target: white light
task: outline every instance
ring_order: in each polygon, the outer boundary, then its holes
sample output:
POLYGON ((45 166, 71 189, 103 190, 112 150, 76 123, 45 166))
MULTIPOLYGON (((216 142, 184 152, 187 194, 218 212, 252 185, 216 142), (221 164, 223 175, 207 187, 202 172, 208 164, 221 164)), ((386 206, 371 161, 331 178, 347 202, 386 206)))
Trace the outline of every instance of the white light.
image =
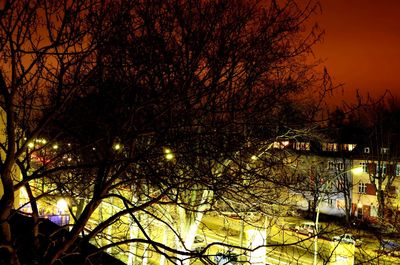
POLYGON ((56 150, 58 149, 58 145, 56 144, 55 144, 51 147, 56 150))
POLYGON ((21 198, 28 198, 28 194, 25 187, 22 187, 20 190, 20 194, 21 198))
POLYGON ((60 199, 57 201, 57 205, 56 206, 59 213, 61 213, 61 214, 66 212, 68 208, 68 204, 66 200, 64 199, 60 199))
POLYGON ((249 262, 249 264, 265 264, 266 254, 266 249, 262 247, 265 246, 267 242, 266 237, 266 231, 267 230, 263 229, 257 230, 251 229, 246 231, 251 243, 251 248, 256 249, 250 253, 249 262))

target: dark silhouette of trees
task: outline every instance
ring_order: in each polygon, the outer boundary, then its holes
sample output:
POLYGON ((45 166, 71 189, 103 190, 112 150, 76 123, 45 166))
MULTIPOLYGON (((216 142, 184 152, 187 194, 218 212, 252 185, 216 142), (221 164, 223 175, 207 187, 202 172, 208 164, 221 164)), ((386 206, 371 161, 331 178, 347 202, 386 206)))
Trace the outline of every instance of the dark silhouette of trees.
POLYGON ((285 155, 271 147, 277 140, 312 134, 311 121, 306 104, 297 101, 299 94, 315 89, 317 79, 313 69, 304 59, 320 36, 315 29, 305 35, 305 23, 317 7, 312 2, 303 9, 291 0, 282 5, 273 0, 268 6, 260 1, 108 1, 61 1, 7 2, 0 14, 2 68, 0 82, 1 107, 4 124, 0 173, 4 191, 0 201, 1 249, 4 262, 9 264, 30 263, 23 257, 18 255, 9 226, 15 191, 23 187, 27 190, 35 224, 36 254, 34 261, 45 264, 68 262, 71 253, 76 253, 84 243, 97 240, 101 251, 112 247, 138 255, 146 255, 125 246, 136 244, 159 254, 172 262, 186 261, 201 255, 190 248, 204 213, 226 208, 239 212, 237 205, 244 204, 249 208, 255 204, 261 209, 284 202, 288 183, 297 179, 282 178, 282 170, 288 163, 285 155), (70 199, 70 212, 74 220, 68 231, 51 235, 48 241, 40 240, 38 225, 40 221, 37 202, 63 196, 70 199), (172 235, 173 243, 160 241, 152 232, 154 222, 172 235), (310 123, 298 122, 298 116, 310 123), (126 234, 131 228, 137 235, 126 234), (39 181, 42 185, 42 191, 36 186, 39 181))
MULTIPOLYGON (((28 145, 33 144, 33 140, 41 136, 49 122, 55 119, 64 109, 69 99, 75 96, 80 84, 87 78, 88 71, 87 65, 92 63, 88 60, 94 46, 92 40, 88 36, 88 26, 85 20, 92 3, 75 2, 33 1, 5 1, 0 12, 0 51, 2 59, 0 74, 0 93, 2 124, 0 177, 4 193, 0 200, 0 241, 2 258, 6 264, 19 264, 13 236, 11 232, 9 223, 15 198, 14 194, 24 186, 28 193, 32 197, 30 180, 41 177, 36 175, 30 177, 32 149, 28 149, 28 145), (50 94, 54 94, 53 99, 49 100, 50 94)), ((36 209, 35 200, 32 200, 32 208, 36 209)), ((35 227, 34 232, 38 237, 38 231, 35 227)), ((37 213, 34 217, 37 222, 37 213)))

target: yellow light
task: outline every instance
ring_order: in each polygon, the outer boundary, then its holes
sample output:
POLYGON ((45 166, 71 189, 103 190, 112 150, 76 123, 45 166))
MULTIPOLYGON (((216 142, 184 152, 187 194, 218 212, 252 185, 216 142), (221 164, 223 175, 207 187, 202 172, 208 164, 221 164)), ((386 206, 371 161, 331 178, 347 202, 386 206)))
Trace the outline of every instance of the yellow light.
POLYGON ((256 159, 257 161, 258 157, 254 155, 252 157, 251 155, 251 160, 255 161, 256 159))
POLYGON ((361 174, 363 172, 363 168, 361 167, 355 167, 357 168, 352 168, 351 171, 353 174, 361 174))
POLYGON ((32 142, 30 142, 26 145, 30 148, 34 148, 34 143, 32 142))
POLYGON ((172 151, 170 151, 172 150, 168 148, 164 148, 165 157, 167 160, 171 160, 174 159, 174 155, 172 151))
POLYGON ((57 201, 57 205, 56 206, 59 213, 64 213, 66 212, 68 208, 68 204, 66 200, 64 199, 60 199, 57 201))
POLYGON ((121 149, 121 145, 119 143, 115 143, 117 144, 114 144, 113 149, 116 150, 120 150, 121 149))
POLYGON ((169 153, 165 155, 165 158, 168 160, 172 160, 174 157, 175 156, 171 153, 169 153))
POLYGON ((46 145, 47 141, 46 139, 42 139, 41 141, 44 145, 45 143, 46 145))
POLYGON ((56 144, 55 144, 51 147, 56 150, 58 149, 58 145, 56 144))
POLYGON ((164 153, 167 154, 171 153, 172 152, 171 149, 167 148, 164 148, 164 153))

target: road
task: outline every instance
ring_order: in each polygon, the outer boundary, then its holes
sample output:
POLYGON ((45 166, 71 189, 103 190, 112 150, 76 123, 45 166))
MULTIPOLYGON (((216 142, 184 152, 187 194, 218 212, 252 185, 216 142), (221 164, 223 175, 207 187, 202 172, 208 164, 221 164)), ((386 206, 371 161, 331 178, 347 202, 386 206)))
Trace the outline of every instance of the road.
MULTIPOLYGON (((309 265, 313 264, 314 254, 314 237, 298 234, 293 231, 286 230, 274 223, 273 225, 268 225, 267 234, 268 232, 267 243, 268 247, 264 248, 266 257, 266 264, 276 265, 279 264, 302 264, 309 265)), ((354 264, 400 264, 400 259, 387 256, 378 255, 376 251, 378 244, 376 240, 369 241, 360 248, 344 243, 336 243, 322 238, 318 238, 318 255, 317 264, 326 264, 330 257, 336 255, 340 259, 342 264, 352 264, 354 258, 354 264)), ((240 220, 231 218, 224 218, 220 216, 211 216, 203 219, 204 223, 200 228, 200 232, 206 237, 207 243, 220 242, 233 245, 247 247, 252 243, 248 238, 244 237, 241 243, 241 230, 245 235, 250 226, 240 220)), ((211 256, 218 252, 228 251, 225 247, 214 247, 207 253, 211 256)), ((262 226, 262 222, 257 223, 262 226)))
MULTIPOLYGON (((264 248, 267 264, 313 264, 313 240, 305 236, 294 234, 290 231, 283 230, 276 226, 272 226, 272 228, 268 229, 269 235, 267 238, 267 243, 270 247, 264 248)), ((218 216, 214 216, 216 217, 203 219, 204 223, 200 230, 206 238, 207 244, 218 242, 239 246, 248 247, 252 243, 245 237, 241 244, 240 236, 241 230, 245 231, 249 229, 250 227, 239 220, 230 218, 226 219, 218 216), (224 225, 229 227, 224 229, 221 229, 224 225)), ((212 248, 207 254, 211 255, 215 254, 216 248, 212 248)), ((216 250, 222 252, 227 251, 227 249, 221 246, 216 250)), ((322 260, 317 264, 323 264, 322 260)), ((322 245, 320 249, 324 249, 322 245)))

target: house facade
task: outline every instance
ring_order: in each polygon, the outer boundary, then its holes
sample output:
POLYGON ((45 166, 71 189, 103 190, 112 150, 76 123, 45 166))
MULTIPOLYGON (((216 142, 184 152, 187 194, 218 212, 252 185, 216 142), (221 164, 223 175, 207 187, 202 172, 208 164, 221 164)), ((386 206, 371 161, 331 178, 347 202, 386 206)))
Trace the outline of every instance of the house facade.
POLYGON ((320 213, 336 216, 346 216, 346 211, 353 217, 359 220, 373 222, 378 221, 379 211, 379 199, 380 193, 384 201, 385 218, 397 218, 400 214, 400 160, 389 147, 381 147, 373 149, 363 144, 330 142, 322 143, 297 142, 287 146, 292 148, 298 154, 300 167, 299 171, 308 174, 309 182, 308 181, 309 190, 296 192, 297 208, 304 210, 309 210, 311 201, 318 196, 318 206, 320 213))
POLYGON ((352 191, 353 195, 352 210, 353 216, 361 220, 376 222, 379 214, 379 201, 378 199, 380 192, 384 199, 385 210, 384 211, 384 216, 391 219, 399 210, 400 175, 400 162, 397 157, 393 155, 388 147, 381 147, 377 150, 372 151, 372 148, 368 146, 363 146, 358 154, 352 158, 353 164, 363 169, 360 173, 353 176, 353 186, 352 191))

